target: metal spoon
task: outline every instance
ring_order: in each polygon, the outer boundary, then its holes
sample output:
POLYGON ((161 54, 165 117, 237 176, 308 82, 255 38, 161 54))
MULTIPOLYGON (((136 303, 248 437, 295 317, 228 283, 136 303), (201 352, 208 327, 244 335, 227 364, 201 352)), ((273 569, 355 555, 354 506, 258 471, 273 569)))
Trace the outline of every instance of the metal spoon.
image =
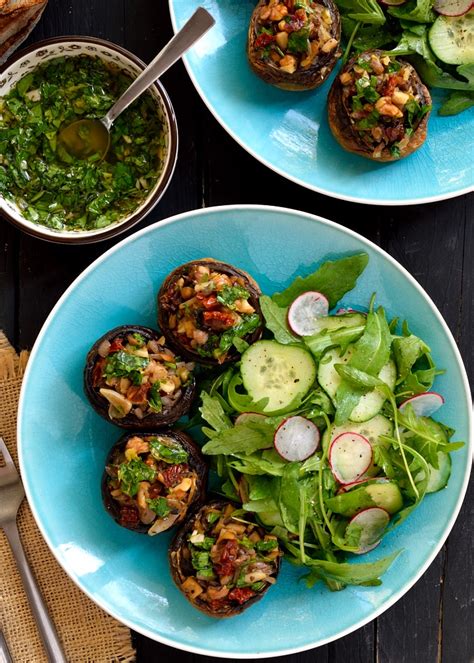
POLYGON ((86 159, 98 153, 102 160, 106 155, 110 145, 110 130, 115 119, 165 72, 197 41, 215 24, 215 20, 204 8, 200 6, 184 26, 171 40, 123 94, 102 119, 78 119, 60 130, 58 138, 61 144, 68 153, 77 159, 86 159))

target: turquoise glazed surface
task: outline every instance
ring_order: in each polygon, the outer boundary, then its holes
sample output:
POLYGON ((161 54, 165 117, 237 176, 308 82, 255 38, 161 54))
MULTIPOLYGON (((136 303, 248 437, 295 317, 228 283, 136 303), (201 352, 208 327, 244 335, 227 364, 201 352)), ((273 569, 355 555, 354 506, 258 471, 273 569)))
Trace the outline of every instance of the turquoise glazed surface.
POLYGON ((189 73, 198 91, 213 114, 238 143, 271 169, 306 187, 334 197, 363 203, 400 205, 427 202, 453 197, 472 189, 474 182, 474 109, 452 117, 440 117, 437 112, 445 92, 432 90, 434 108, 429 123, 427 140, 421 148, 409 157, 393 163, 381 164, 344 151, 332 136, 327 123, 326 97, 335 74, 320 88, 310 92, 288 92, 268 85, 251 72, 246 58, 246 42, 249 20, 257 0, 169 0, 174 29, 180 28, 200 4, 209 10, 216 20, 216 24, 185 58, 189 73))
POLYGON ((429 343, 438 366, 447 368, 446 374, 437 378, 435 388, 448 399, 442 410, 442 420, 457 430, 455 439, 469 439, 470 398, 464 369, 451 335, 437 310, 415 281, 393 259, 365 239, 333 223, 291 210, 253 206, 232 206, 191 212, 146 228, 118 244, 90 266, 70 287, 48 318, 34 348, 23 386, 19 412, 19 443, 21 467, 28 498, 43 533, 57 559, 80 588, 108 612, 145 635, 186 650, 233 658, 277 655, 308 648, 330 641, 366 623, 395 602, 420 577, 443 543, 457 515, 466 486, 470 458, 468 446, 453 454, 453 470, 447 489, 427 497, 418 510, 364 559, 375 560, 395 551, 402 551, 379 587, 351 588, 333 594, 321 584, 307 590, 297 569, 284 563, 277 585, 255 606, 234 619, 219 621, 197 612, 183 597, 170 578, 167 559, 168 534, 151 538, 120 528, 106 513, 101 503, 100 480, 107 451, 121 434, 121 430, 96 415, 83 394, 82 374, 87 351, 99 336, 117 325, 132 324, 156 325, 156 293, 167 274, 180 263, 207 256, 231 263, 253 274, 266 294, 284 288, 296 276, 310 273, 320 261, 364 250, 371 260, 356 289, 343 300, 341 306, 366 305, 373 291, 390 316, 399 315, 409 320, 411 329, 429 343))

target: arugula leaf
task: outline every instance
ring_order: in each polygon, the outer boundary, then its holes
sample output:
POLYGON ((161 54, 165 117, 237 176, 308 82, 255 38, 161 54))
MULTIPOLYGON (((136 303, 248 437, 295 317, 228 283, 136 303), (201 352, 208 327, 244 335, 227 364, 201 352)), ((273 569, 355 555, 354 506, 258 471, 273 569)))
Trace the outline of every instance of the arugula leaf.
POLYGON ((379 577, 384 574, 401 552, 400 550, 388 556, 373 563, 359 563, 361 564, 331 562, 323 560, 307 559, 306 564, 311 567, 311 572, 308 579, 338 580, 345 585, 369 585, 380 584, 379 577))
MULTIPOLYGON (((358 341, 353 345, 353 353, 346 366, 362 371, 372 376, 377 377, 383 367, 389 360, 392 336, 385 315, 384 311, 381 307, 375 312, 369 312, 364 333, 358 341)), ((349 418, 352 411, 368 388, 357 387, 343 380, 338 389, 336 395, 337 408, 335 421, 338 425, 344 423, 349 418)))
POLYGON ((425 84, 430 87, 436 87, 448 89, 474 91, 474 64, 460 65, 456 67, 456 72, 462 78, 458 78, 451 74, 445 71, 433 61, 429 59, 425 59, 417 55, 413 57, 413 64, 425 84))
POLYGON ((298 276, 289 287, 282 292, 273 295, 272 300, 281 307, 289 306, 301 293, 312 290, 323 293, 328 299, 330 308, 334 307, 339 300, 348 292, 354 288, 358 278, 367 266, 369 258, 366 253, 361 253, 334 261, 328 261, 324 263, 313 273, 305 277, 298 276))
POLYGON ((228 460, 229 465, 234 469, 246 475, 248 481, 251 476, 263 475, 276 476, 282 476, 286 463, 277 453, 274 449, 261 450, 246 456, 234 453, 233 457, 228 460))
POLYGON ((202 449, 203 453, 210 455, 243 453, 247 455, 251 454, 257 450, 271 447, 273 443, 274 428, 265 423, 254 421, 250 421, 226 430, 222 430, 214 436, 206 443, 202 449))
POLYGON ((433 11, 432 6, 432 0, 408 0, 410 1, 401 6, 392 6, 387 10, 390 15, 405 21, 412 21, 418 23, 432 23, 436 16, 433 11))
POLYGON ((158 497, 158 498, 148 499, 147 502, 149 508, 160 518, 164 518, 170 513, 171 509, 165 497, 158 497))
POLYGON ((201 395, 202 405, 199 409, 204 420, 213 428, 215 432, 219 433, 224 430, 232 428, 232 424, 229 418, 225 412, 218 397, 210 395, 202 390, 201 395))
POLYGON ((300 539, 304 539, 300 520, 303 508, 307 507, 305 496, 305 483, 300 476, 300 464, 294 462, 286 464, 281 480, 278 504, 283 523, 287 530, 295 534, 300 534, 300 539))
POLYGON ((171 464, 180 464, 188 461, 188 454, 182 446, 167 439, 158 437, 152 437, 149 441, 151 455, 156 459, 171 464))
POLYGON ((155 470, 148 465, 140 458, 135 458, 130 461, 122 463, 119 467, 118 472, 118 478, 121 483, 120 488, 122 492, 132 497, 137 494, 139 483, 143 481, 153 481, 155 477, 155 470))
POLYGON ((380 6, 376 0, 338 0, 338 7, 342 9, 344 14, 348 16, 352 20, 374 25, 382 25, 386 22, 386 18, 380 6))
POLYGON ((292 334, 287 325, 287 317, 288 307, 280 307, 268 296, 262 295, 259 300, 263 316, 264 316, 267 328, 272 332, 275 338, 279 343, 286 344, 300 342, 299 338, 292 334))
POLYGON ((438 112, 441 116, 449 116, 458 114, 470 108, 474 105, 474 92, 468 92, 456 91, 451 93, 443 103, 438 112))
POLYGON ((397 384, 403 381, 409 374, 416 361, 422 356, 431 352, 430 348, 417 336, 410 334, 409 336, 399 337, 395 337, 392 342, 393 352, 398 374, 397 384))
POLYGON ((348 346, 358 340, 364 332, 365 328, 365 324, 351 327, 344 327, 337 330, 328 332, 325 330, 309 337, 304 337, 304 342, 310 350, 314 357, 319 361, 324 352, 330 348, 337 347, 341 348, 341 353, 345 352, 348 346))

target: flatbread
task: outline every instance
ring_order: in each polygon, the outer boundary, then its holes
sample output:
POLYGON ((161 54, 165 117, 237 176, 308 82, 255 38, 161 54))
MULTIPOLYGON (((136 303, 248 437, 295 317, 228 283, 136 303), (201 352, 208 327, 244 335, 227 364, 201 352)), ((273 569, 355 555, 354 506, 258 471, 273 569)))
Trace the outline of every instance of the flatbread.
POLYGON ((8 58, 21 44, 27 38, 38 22, 42 14, 47 3, 47 0, 44 0, 39 7, 38 6, 29 17, 25 24, 18 19, 18 25, 22 24, 24 25, 12 33, 12 26, 9 27, 8 32, 10 35, 7 39, 3 39, 3 35, 0 34, 0 65, 8 59, 8 58))
POLYGON ((28 9, 34 7, 38 7, 38 5, 43 5, 48 0, 0 0, 0 14, 9 14, 16 11, 24 9, 28 9))

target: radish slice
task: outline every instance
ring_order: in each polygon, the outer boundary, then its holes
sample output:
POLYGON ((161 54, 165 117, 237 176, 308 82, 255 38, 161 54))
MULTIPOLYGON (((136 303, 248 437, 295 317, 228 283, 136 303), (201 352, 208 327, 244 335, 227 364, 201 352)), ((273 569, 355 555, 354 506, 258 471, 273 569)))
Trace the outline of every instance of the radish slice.
POLYGON ((236 425, 240 425, 251 422, 261 421, 266 419, 267 417, 261 413, 251 412, 243 412, 236 418, 234 424, 236 425))
POLYGON ((379 507, 370 507, 360 512, 351 519, 346 529, 346 538, 356 531, 360 529, 359 547, 356 554, 363 554, 376 547, 379 543, 385 529, 390 521, 390 517, 387 511, 379 507))
POLYGON ((340 315, 353 314, 355 313, 367 316, 367 313, 363 311, 358 310, 348 307, 350 308, 341 308, 337 309, 336 314, 336 315, 340 315))
POLYGON ((440 14, 447 16, 460 16, 465 14, 474 6, 474 2, 471 0, 435 0, 434 5, 434 9, 440 14))
POLYGON ((329 310, 329 304, 327 298, 321 293, 313 291, 308 291, 297 297, 290 306, 288 312, 288 324, 291 330, 296 334, 302 336, 309 336, 316 332, 318 328, 316 320, 321 317, 327 317, 329 310))
POLYGON ((354 432, 345 432, 334 439, 329 448, 329 462, 333 475, 339 483, 347 485, 357 481, 367 470, 370 466, 372 461, 372 448, 369 441, 363 436, 354 432))
POLYGON ((403 414, 403 412, 408 404, 412 406, 414 413, 418 416, 423 416, 428 417, 435 413, 445 402, 443 397, 439 394, 435 392, 426 392, 409 398, 400 404, 399 409, 403 414))
POLYGON ((319 446, 320 436, 319 430, 314 423, 302 416, 292 416, 283 421, 277 429, 274 436, 274 446, 279 455, 286 460, 291 461, 302 461, 313 455, 319 446))
POLYGON ((337 493, 338 495, 344 493, 348 492, 352 489, 364 484, 367 484, 371 482, 385 483, 389 482, 389 479, 385 477, 376 476, 374 477, 367 478, 362 478, 348 484, 343 485, 338 489, 337 493))

